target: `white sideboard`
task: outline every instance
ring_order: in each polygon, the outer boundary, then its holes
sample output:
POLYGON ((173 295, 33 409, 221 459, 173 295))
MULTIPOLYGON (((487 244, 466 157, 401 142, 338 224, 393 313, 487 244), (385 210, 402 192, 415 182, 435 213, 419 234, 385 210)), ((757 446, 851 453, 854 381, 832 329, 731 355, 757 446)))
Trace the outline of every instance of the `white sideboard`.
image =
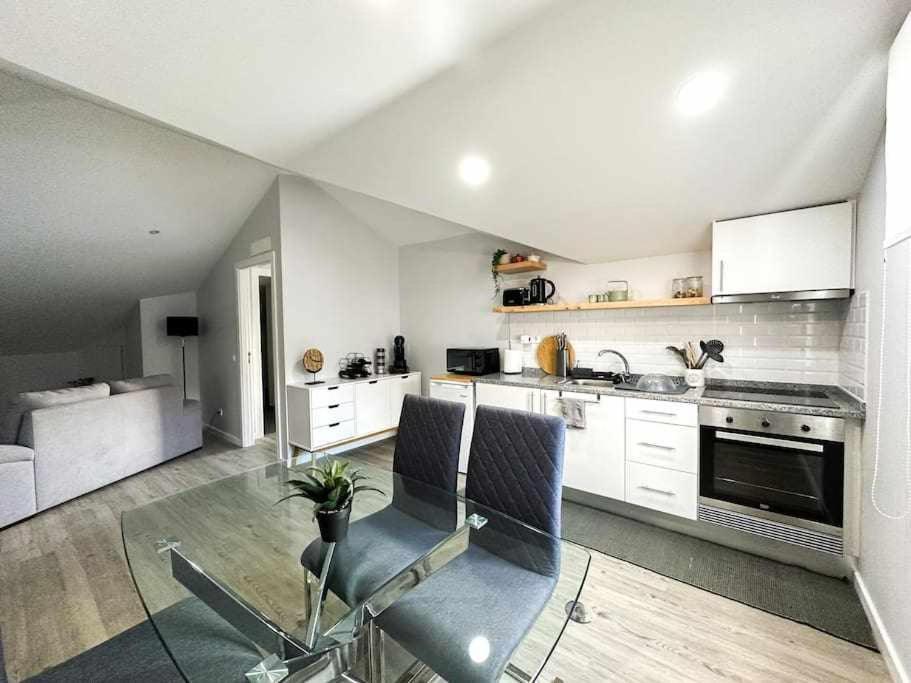
POLYGON ((302 382, 287 384, 289 444, 309 451, 332 447, 389 432, 397 428, 405 395, 421 393, 421 372, 412 372, 399 375, 374 376, 352 380, 334 378, 323 384, 310 386, 302 382))

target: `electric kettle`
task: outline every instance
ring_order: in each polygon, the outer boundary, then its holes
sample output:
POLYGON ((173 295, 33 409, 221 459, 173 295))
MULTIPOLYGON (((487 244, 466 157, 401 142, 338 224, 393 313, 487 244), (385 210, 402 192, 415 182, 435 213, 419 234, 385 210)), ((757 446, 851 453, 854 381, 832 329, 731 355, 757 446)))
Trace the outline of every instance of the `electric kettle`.
POLYGON ((529 284, 529 299, 531 304, 546 304, 553 296, 556 290, 555 285, 552 281, 543 278, 537 277, 531 280, 529 284), (548 285, 550 289, 547 289, 548 285))

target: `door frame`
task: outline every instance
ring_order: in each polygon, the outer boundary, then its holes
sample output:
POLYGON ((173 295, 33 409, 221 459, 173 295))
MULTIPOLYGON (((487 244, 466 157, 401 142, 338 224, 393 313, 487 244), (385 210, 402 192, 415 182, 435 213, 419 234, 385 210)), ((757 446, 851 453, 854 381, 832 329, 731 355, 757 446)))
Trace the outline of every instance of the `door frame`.
POLYGON ((248 447, 254 445, 263 432, 262 417, 262 386, 261 373, 262 369, 259 316, 253 325, 253 315, 259 311, 258 282, 259 273, 256 266, 269 266, 271 270, 272 350, 275 369, 274 397, 276 426, 276 440, 279 457, 281 459, 281 435, 283 427, 283 398, 280 390, 279 363, 278 293, 276 271, 276 256, 274 251, 269 251, 235 263, 235 284, 237 299, 238 369, 241 406, 241 447, 248 447), (259 362, 253 363, 254 357, 259 362))

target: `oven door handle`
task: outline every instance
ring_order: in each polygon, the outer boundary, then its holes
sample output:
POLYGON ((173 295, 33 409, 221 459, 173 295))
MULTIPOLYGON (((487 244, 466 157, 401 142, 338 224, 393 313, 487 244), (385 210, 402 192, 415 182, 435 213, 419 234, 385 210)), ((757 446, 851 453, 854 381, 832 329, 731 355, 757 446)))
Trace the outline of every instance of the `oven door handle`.
POLYGON ((820 453, 824 452, 824 448, 823 444, 794 441, 784 439, 729 432, 719 430, 715 430, 715 438, 719 440, 741 442, 762 445, 775 446, 789 449, 820 453))

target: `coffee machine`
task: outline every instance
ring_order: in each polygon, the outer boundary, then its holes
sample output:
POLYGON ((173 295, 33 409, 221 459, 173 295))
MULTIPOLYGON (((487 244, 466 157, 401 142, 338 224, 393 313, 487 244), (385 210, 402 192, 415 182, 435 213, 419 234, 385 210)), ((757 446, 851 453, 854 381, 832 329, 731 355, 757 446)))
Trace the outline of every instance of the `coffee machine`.
POLYGON ((409 372, 409 369, 405 357, 405 340, 403 336, 398 335, 394 338, 393 349, 393 363, 389 373, 394 374, 401 374, 409 372))

